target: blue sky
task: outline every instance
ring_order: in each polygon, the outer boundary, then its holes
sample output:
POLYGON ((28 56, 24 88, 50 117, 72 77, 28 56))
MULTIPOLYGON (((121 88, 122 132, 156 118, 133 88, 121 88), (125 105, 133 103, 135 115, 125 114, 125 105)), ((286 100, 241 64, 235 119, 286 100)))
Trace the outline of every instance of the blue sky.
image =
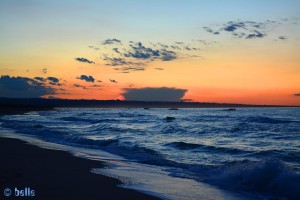
POLYGON ((60 38, 65 34, 65 38, 72 37, 79 39, 81 34, 87 37, 93 38, 101 36, 131 38, 133 37, 155 39, 159 38, 163 39, 180 37, 181 40, 196 32, 201 35, 201 27, 230 20, 241 20, 262 21, 267 19, 271 20, 299 16, 300 5, 300 1, 294 0, 254 0, 250 1, 232 0, 215 0, 205 1, 189 0, 185 1, 173 0, 153 0, 149 1, 133 0, 129 1, 119 0, 96 0, 80 1, 76 0, 72 1, 61 0, 57 1, 35 0, 1 0, 1 28, 4 33, 11 34, 10 30, 14 28, 16 36, 22 36, 17 33, 22 34, 29 39, 36 36, 39 38, 41 34, 45 36, 50 32, 55 38, 55 34, 59 34, 60 38))
MULTIPOLYGON (((64 98, 86 98, 105 99, 120 98, 129 87, 140 88, 178 88, 186 92, 184 98, 200 101, 237 102, 253 103, 300 104, 299 98, 294 95, 300 92, 300 83, 299 55, 300 47, 300 0, 254 0, 250 1, 236 0, 147 0, 71 0, 0 0, 0 75, 19 76, 29 78, 39 77, 39 80, 45 80, 49 77, 55 77, 60 80, 59 84, 47 86, 55 88, 54 96, 64 98), (93 77, 98 84, 85 83, 77 77, 93 77), (110 45, 103 45, 104 41, 113 39, 121 41, 110 45), (93 96, 88 92, 88 88, 93 91, 93 96), (68 92, 57 92, 61 89, 68 92), (261 100, 260 96, 264 96, 264 100, 261 100)), ((36 85, 47 85, 47 81, 36 85)))

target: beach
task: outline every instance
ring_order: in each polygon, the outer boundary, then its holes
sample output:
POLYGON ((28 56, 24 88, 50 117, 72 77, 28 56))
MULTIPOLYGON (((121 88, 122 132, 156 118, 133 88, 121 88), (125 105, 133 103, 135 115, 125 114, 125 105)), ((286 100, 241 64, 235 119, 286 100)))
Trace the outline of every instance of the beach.
POLYGON ((117 186, 122 183, 115 179, 96 174, 91 173, 90 170, 95 167, 99 168, 104 166, 102 163, 73 156, 69 153, 57 150, 53 150, 45 149, 28 144, 20 140, 0 137, 0 152, 2 161, 0 167, 0 177, 1 199, 12 199, 15 194, 15 187, 19 191, 30 187, 30 191, 34 190, 34 197, 26 199, 41 199, 45 200, 50 199, 62 200, 71 199, 75 200, 90 199, 88 200, 99 199, 158 199, 129 189, 124 189, 117 186), (3 193, 5 188, 11 189, 12 193, 10 197, 5 197, 3 193))
MULTIPOLYGON (((32 199, 41 199, 45 200, 49 199, 64 200, 69 199, 78 200, 87 199, 91 200, 98 199, 141 199, 150 200, 159 199, 130 189, 125 189, 117 186, 122 182, 116 179, 97 174, 91 172, 91 168, 101 168, 106 166, 103 163, 73 156, 70 153, 59 150, 46 149, 38 147, 17 139, 0 137, 0 156, 2 160, 0 167, 0 188, 1 192, 0 199, 13 199, 17 195, 21 196, 20 192, 22 189, 26 198, 32 199), (5 196, 4 191, 8 187, 11 191, 11 196, 5 196), (25 189, 28 193, 25 195, 25 189)), ((42 106, 21 106, 17 107, 1 106, 0 115, 22 114, 32 111, 52 110, 52 107, 42 106)))
POLYGON ((15 199, 4 195, 6 187, 11 191, 10 195, 20 196, 21 192, 29 199, 150 199, 161 198, 178 200, 219 199, 260 199, 261 197, 295 199, 299 194, 299 165, 297 153, 299 126, 299 110, 292 108, 239 108, 233 111, 223 108, 180 109, 174 110, 163 108, 144 109, 108 108, 62 108, 24 107, 20 109, 9 108, 0 119, 0 155, 2 159, 0 167, 0 199, 15 199), (283 142, 290 145, 281 146, 283 142))

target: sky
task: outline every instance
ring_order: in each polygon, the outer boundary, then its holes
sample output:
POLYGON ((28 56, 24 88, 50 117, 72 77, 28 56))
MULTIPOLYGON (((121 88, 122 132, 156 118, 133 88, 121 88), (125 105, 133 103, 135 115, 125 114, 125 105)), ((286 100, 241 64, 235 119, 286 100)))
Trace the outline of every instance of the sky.
POLYGON ((232 0, 94 0, 0 0, 0 97, 29 98, 97 99, 102 100, 118 99, 123 100, 174 101, 188 101, 257 104, 290 105, 300 105, 300 0, 254 0, 250 1, 232 0))

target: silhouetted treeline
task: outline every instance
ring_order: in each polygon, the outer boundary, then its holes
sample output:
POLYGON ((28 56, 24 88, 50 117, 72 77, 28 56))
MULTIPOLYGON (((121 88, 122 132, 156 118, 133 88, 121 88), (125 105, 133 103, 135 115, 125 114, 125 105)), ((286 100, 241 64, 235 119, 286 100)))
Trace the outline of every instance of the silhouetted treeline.
POLYGON ((224 104, 220 103, 200 102, 168 102, 132 101, 108 100, 77 100, 55 99, 31 98, 27 99, 21 98, 0 98, 0 104, 1 108, 21 108, 19 109, 31 107, 36 109, 41 108, 65 107, 88 107, 111 108, 221 108, 244 107, 260 107, 271 106, 269 105, 260 105, 238 104, 224 104))

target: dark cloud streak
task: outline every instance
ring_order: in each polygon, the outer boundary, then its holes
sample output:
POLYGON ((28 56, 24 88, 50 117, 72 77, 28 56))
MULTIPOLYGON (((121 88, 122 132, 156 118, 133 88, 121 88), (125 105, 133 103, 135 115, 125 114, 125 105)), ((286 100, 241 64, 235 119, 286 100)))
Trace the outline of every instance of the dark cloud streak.
POLYGON ((90 64, 95 64, 95 62, 93 61, 91 61, 85 58, 83 58, 77 57, 79 58, 74 58, 76 61, 90 64))
POLYGON ((76 79, 83 80, 87 82, 93 82, 96 80, 91 76, 85 75, 81 75, 81 76, 76 78, 76 79))
POLYGON ((121 44, 121 40, 119 40, 115 38, 112 39, 107 39, 102 42, 103 45, 120 44, 121 44))
POLYGON ((122 94, 126 100, 145 101, 159 101, 176 102, 181 101, 181 100, 187 91, 186 89, 169 88, 165 87, 160 87, 162 88, 125 88, 124 91, 126 91, 122 94))

